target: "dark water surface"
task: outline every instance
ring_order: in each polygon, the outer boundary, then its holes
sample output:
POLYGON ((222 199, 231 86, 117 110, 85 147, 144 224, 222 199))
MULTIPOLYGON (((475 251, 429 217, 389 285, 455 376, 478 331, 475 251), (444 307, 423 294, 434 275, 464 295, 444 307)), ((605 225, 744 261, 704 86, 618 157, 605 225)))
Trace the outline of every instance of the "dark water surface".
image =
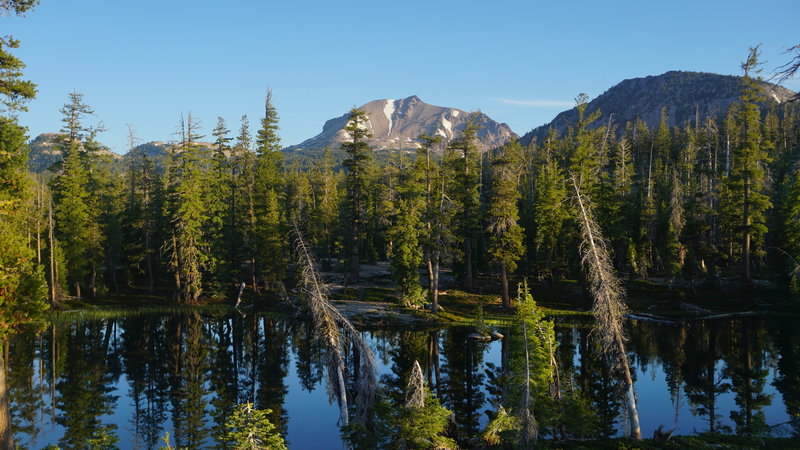
MULTIPOLYGON (((342 448, 337 422, 339 409, 328 398, 321 348, 312 340, 312 331, 306 323, 253 313, 222 315, 186 313, 137 315, 120 318, 91 319, 81 315, 60 317, 42 335, 21 334, 8 344, 8 377, 16 442, 34 450, 56 443, 64 448, 86 448, 88 440, 99 432, 118 436, 120 448, 157 448, 166 431, 182 446, 211 447, 232 405, 249 401, 272 410, 271 420, 283 431, 290 448, 342 448)), ((787 435, 797 432, 787 421, 800 412, 800 328, 794 321, 749 318, 736 320, 694 321, 680 326, 628 321, 628 348, 635 370, 635 382, 643 435, 649 437, 660 424, 681 434, 709 431, 787 435)), ((365 333, 378 361, 382 383, 388 391, 403 386, 414 360, 419 360, 433 390, 455 414, 464 434, 476 434, 487 422, 493 396, 498 390, 496 379, 509 346, 499 341, 484 343, 468 342, 469 326, 429 331, 375 331, 365 333)), ((561 379, 581 390, 601 419, 597 434, 617 434, 624 427, 616 386, 589 330, 586 325, 561 323, 556 328, 561 379)))

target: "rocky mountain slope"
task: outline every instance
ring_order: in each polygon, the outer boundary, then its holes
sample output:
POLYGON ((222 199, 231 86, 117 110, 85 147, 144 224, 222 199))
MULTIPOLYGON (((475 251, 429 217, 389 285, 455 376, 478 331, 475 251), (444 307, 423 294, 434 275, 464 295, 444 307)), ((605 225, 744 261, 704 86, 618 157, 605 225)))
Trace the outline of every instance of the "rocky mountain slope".
MULTIPOLYGON (((367 126, 373 136, 369 142, 376 150, 403 150, 414 149, 418 147, 417 137, 422 134, 442 136, 446 142, 457 137, 467 124, 471 113, 457 109, 431 105, 424 102, 416 95, 398 100, 386 99, 372 101, 359 108, 367 112, 369 119, 367 126)), ((348 138, 344 129, 350 113, 346 113, 325 123, 320 134, 301 143, 284 149, 286 153, 317 151, 328 147, 335 149, 348 138)), ((479 127, 478 136, 480 149, 486 150, 500 146, 518 136, 504 123, 498 123, 479 111, 474 119, 479 127)))
MULTIPOLYGON (((660 75, 624 80, 588 103, 586 111, 587 115, 599 109, 603 115, 592 125, 597 126, 607 123, 613 113, 613 123, 618 125, 619 132, 627 122, 640 118, 652 128, 659 123, 662 106, 667 108, 669 125, 673 126, 694 123, 696 115, 701 122, 707 117, 724 115, 730 105, 739 99, 741 77, 708 73, 677 71, 671 71, 660 75)), ((551 128, 562 134, 577 120, 577 111, 573 108, 559 114, 549 123, 534 129, 523 136, 519 141, 527 145, 535 136, 540 140, 546 136, 551 128)), ((795 92, 766 82, 762 82, 765 103, 773 102, 782 103, 791 98, 795 92)))
MULTIPOLYGON (((62 154, 57 142, 58 138, 63 135, 59 133, 43 133, 38 136, 28 144, 29 149, 28 166, 30 171, 35 172, 43 172, 53 165, 53 164, 62 160, 62 154)), ((108 150, 101 150, 100 154, 107 155, 113 160, 119 160, 121 156, 108 150)))

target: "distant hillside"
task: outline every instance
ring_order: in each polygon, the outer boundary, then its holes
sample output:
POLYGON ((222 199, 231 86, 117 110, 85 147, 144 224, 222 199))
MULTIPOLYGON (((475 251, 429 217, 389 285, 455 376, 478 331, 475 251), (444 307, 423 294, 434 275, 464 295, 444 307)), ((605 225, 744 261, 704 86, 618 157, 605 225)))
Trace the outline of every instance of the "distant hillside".
MULTIPOLYGON (((29 170, 36 173, 45 171, 57 162, 62 161, 62 154, 60 149, 57 144, 58 138, 64 134, 58 133, 43 133, 38 136, 28 144, 29 149, 28 166, 29 170)), ((119 160, 122 156, 105 149, 100 151, 100 154, 109 156, 114 160, 119 160)))
MULTIPOLYGON (((372 101, 359 108, 367 112, 369 119, 367 125, 373 136, 368 142, 377 150, 406 150, 418 148, 417 136, 424 134, 442 136, 446 142, 457 136, 467 123, 470 113, 454 108, 436 106, 425 103, 416 95, 400 100, 385 99, 372 101)), ((288 153, 316 153, 327 146, 333 149, 337 148, 348 138, 344 129, 350 113, 346 113, 325 123, 320 134, 301 143, 283 149, 288 153)), ((500 146, 518 136, 504 123, 498 123, 482 113, 477 113, 476 122, 479 127, 478 138, 481 149, 486 150, 500 146)))
MULTIPOLYGON (((144 143, 137 146, 131 151, 125 154, 122 158, 128 158, 143 153, 147 156, 155 160, 158 160, 168 153, 169 147, 173 144, 161 141, 152 141, 150 142, 144 143)), ((196 142, 197 145, 209 150, 213 149, 214 144, 207 142, 196 142)))
MULTIPOLYGON (((43 133, 35 138, 28 144, 29 148, 29 152, 28 167, 31 172, 41 172, 45 171, 55 163, 61 161, 62 155, 60 150, 57 145, 57 138, 63 134, 57 133, 43 133)), ((154 160, 156 166, 161 167, 163 156, 167 154, 170 143, 159 141, 153 141, 138 145, 134 150, 123 155, 117 154, 108 150, 101 150, 101 155, 108 155, 112 160, 114 170, 123 170, 127 161, 133 156, 138 155, 142 152, 154 160)), ((213 143, 203 142, 198 142, 197 144, 208 149, 213 147, 213 143)))
MULTIPOLYGON (((588 103, 586 111, 587 115, 599 109, 602 115, 592 126, 600 126, 607 123, 613 113, 613 122, 621 128, 627 122, 633 122, 639 117, 651 127, 656 126, 659 121, 662 107, 667 106, 669 126, 682 125, 688 122, 693 123, 697 114, 702 122, 707 116, 719 116, 725 113, 728 107, 738 100, 742 77, 696 72, 671 71, 661 75, 624 80, 588 103)), ((542 139, 546 136, 551 128, 562 134, 577 120, 577 111, 573 108, 559 114, 549 123, 534 129, 523 136, 519 141, 526 145, 535 137, 542 139)), ((766 82, 762 82, 765 101, 782 103, 790 99, 795 93, 782 87, 766 82)))

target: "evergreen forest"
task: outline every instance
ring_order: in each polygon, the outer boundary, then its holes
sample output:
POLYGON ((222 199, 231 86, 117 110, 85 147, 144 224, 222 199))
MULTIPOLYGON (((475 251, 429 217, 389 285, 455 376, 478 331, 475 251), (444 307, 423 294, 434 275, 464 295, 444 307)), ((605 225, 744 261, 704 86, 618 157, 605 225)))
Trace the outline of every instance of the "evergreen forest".
MULTIPOLYGON (((190 306, 216 304, 283 310, 293 308, 314 326, 321 347, 327 349, 328 391, 341 409, 339 425, 350 448, 450 448, 479 440, 484 446, 533 446, 539 434, 566 439, 583 435, 578 418, 591 415, 583 398, 558 379, 554 324, 532 298, 540 292, 568 292, 580 299, 571 305, 594 316, 599 348, 610 363, 608 378, 616 378, 628 435, 640 439, 634 380, 625 347, 626 287, 648 285, 684 300, 714 292, 718 301, 770 291, 794 300, 800 289, 800 101, 776 102, 764 92, 759 46, 743 54, 738 100, 720 114, 671 126, 666 104, 655 127, 640 120, 622 123, 587 110, 588 96, 580 93, 574 101, 578 119, 563 133, 552 132, 525 145, 513 139, 501 147, 483 151, 478 141, 480 126, 474 119, 453 139, 422 134, 414 151, 400 149, 375 155, 365 111, 353 107, 344 130, 349 138, 338 147, 320 149, 315 158, 297 158, 282 150, 280 115, 268 90, 261 117, 244 117, 237 123, 176 113, 175 133, 163 156, 145 152, 133 126, 129 128, 129 153, 114 159, 102 142, 103 130, 88 98, 76 91, 66 93, 55 148, 60 157, 43 171, 28 171, 28 134, 17 118, 36 94, 36 85, 23 76, 24 63, 13 54, 20 42, 3 36, 0 47, 0 340, 24 329, 45 329, 48 309, 63 310, 112 299, 136 306, 139 301, 190 306), (439 300, 445 295, 488 296, 491 300, 467 314, 480 335, 490 335, 481 309, 514 325, 503 375, 514 389, 496 395, 498 407, 485 429, 473 424, 472 441, 447 432, 452 414, 426 383, 420 363, 411 359, 386 396, 379 396, 370 348, 355 327, 328 302, 339 295, 366 296, 347 287, 365 282, 364 271, 382 264, 390 269, 392 287, 380 300, 435 322, 457 314, 439 300), (329 292, 324 279, 327 274, 339 275, 344 289, 329 292)), ((285 448, 270 410, 230 402, 228 422, 219 419, 216 441, 226 448, 285 448)), ((0 401, 0 434, 4 448, 11 448, 7 399, 0 401)), ((25 14, 37 1, 0 1, 5 14, 25 14)), ((103 448, 103 432, 67 444, 103 448)), ((790 77, 799 66, 797 53, 782 73, 790 77)))

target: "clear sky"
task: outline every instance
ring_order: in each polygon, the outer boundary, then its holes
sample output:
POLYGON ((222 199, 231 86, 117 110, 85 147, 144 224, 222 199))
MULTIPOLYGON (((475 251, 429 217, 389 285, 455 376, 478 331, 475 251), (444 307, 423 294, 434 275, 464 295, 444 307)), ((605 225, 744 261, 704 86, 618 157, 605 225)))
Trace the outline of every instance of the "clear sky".
MULTIPOLYGON (((784 48, 800 43, 800 1, 606 1, 477 1, 463 0, 337 1, 69 0, 45 0, 25 17, 0 17, 0 35, 13 34, 23 45, 15 53, 27 63, 26 77, 38 84, 39 95, 19 117, 32 136, 61 128, 59 109, 73 90, 81 93, 108 130, 99 139, 120 154, 127 151, 127 124, 133 125, 142 141, 171 140, 182 113, 192 112, 208 135, 220 115, 236 131, 241 115, 247 114, 255 129, 262 114, 265 90, 271 86, 280 116, 282 144, 290 146, 319 133, 325 121, 371 100, 416 95, 429 104, 482 111, 521 134, 552 119, 558 112, 569 108, 577 94, 584 91, 592 98, 624 79, 682 70, 737 74, 749 46, 761 43, 766 74, 789 60, 784 48)), ((799 80, 791 80, 786 87, 800 91, 799 80)))

